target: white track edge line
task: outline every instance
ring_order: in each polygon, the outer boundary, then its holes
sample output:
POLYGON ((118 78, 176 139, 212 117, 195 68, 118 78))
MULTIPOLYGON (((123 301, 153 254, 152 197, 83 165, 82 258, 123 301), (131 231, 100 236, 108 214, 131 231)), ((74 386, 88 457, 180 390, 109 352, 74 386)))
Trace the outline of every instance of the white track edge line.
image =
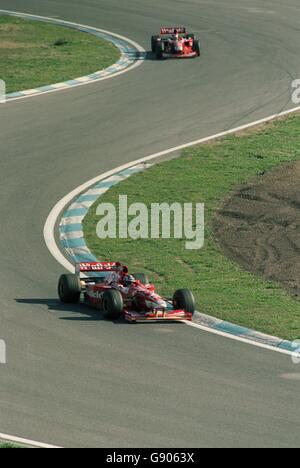
POLYGON ((227 338, 230 338, 237 341, 250 345, 260 348, 287 355, 294 356, 296 352, 289 351, 275 346, 269 345, 262 343, 243 337, 230 334, 213 328, 209 328, 199 324, 195 323, 196 322, 183 321, 185 324, 194 328, 197 328, 203 331, 209 332, 213 334, 227 338))
POLYGON ((0 433, 0 440, 7 442, 17 443, 20 444, 33 447, 51 449, 58 449, 63 447, 55 446, 27 439, 0 433))

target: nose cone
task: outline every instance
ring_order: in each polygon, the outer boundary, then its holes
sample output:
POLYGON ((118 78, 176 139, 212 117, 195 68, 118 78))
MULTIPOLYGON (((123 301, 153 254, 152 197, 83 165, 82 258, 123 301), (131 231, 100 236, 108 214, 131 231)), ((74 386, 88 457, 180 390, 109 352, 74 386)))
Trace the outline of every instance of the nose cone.
POLYGON ((147 301, 147 307, 149 307, 149 309, 162 309, 166 310, 167 308, 167 304, 164 300, 160 299, 155 299, 151 301, 147 301))
POLYGON ((163 300, 161 300, 157 303, 159 304, 159 308, 166 309, 167 309, 167 303, 163 300))

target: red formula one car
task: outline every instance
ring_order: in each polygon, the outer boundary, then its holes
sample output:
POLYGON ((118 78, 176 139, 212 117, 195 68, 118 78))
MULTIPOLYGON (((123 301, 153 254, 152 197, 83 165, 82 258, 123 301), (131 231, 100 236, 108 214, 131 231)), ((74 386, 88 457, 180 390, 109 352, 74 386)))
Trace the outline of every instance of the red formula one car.
POLYGON ((181 289, 175 292, 172 301, 162 297, 155 292, 155 287, 149 283, 147 276, 142 273, 130 275, 127 267, 119 263, 103 262, 81 263, 76 265, 76 273, 63 275, 59 278, 58 291, 60 299, 63 303, 77 303, 81 301, 86 305, 91 306, 101 311, 105 319, 116 320, 122 316, 130 322, 161 321, 179 321, 186 320, 191 321, 195 310, 195 300, 191 291, 187 289, 181 289))
POLYGON ((185 28, 179 27, 181 28, 160 28, 160 36, 152 36, 151 43, 151 48, 157 59, 160 60, 164 58, 192 58, 200 56, 200 42, 194 38, 194 34, 188 34, 185 28))

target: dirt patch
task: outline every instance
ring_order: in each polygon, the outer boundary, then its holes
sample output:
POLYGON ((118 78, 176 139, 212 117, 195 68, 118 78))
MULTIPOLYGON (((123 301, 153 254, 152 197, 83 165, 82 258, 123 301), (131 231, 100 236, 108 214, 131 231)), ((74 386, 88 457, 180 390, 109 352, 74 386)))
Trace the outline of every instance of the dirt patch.
POLYGON ((241 188, 230 197, 216 214, 213 224, 214 233, 219 244, 226 254, 249 271, 262 274, 266 279, 278 281, 297 298, 300 300, 300 168, 300 162, 286 165, 269 173, 262 175, 241 188))
POLYGON ((0 44, 0 49, 14 49, 29 48, 38 47, 34 44, 31 44, 19 42, 7 41, 1 41, 0 44))
POLYGON ((0 24, 0 32, 7 32, 9 33, 21 31, 22 27, 21 25, 9 23, 10 24, 0 24))

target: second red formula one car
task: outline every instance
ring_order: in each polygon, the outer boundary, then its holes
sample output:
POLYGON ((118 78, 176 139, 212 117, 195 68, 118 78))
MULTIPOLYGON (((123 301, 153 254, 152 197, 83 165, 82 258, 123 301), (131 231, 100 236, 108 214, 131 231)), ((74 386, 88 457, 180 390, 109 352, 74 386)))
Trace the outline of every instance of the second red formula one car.
POLYGON ((152 36, 151 43, 151 48, 157 59, 160 60, 166 58, 192 58, 200 56, 200 42, 194 38, 194 34, 188 34, 185 28, 180 27, 176 28, 160 28, 160 36, 152 36))
POLYGON ((106 319, 115 320, 122 316, 130 322, 161 321, 179 321, 186 320, 191 321, 195 310, 195 300, 191 291, 187 289, 180 289, 174 293, 173 299, 169 300, 158 295, 145 274, 141 273, 130 275, 126 266, 112 262, 93 262, 76 264, 76 274, 62 275, 59 280, 58 289, 60 300, 64 303, 79 303, 80 301, 101 311, 106 319))

